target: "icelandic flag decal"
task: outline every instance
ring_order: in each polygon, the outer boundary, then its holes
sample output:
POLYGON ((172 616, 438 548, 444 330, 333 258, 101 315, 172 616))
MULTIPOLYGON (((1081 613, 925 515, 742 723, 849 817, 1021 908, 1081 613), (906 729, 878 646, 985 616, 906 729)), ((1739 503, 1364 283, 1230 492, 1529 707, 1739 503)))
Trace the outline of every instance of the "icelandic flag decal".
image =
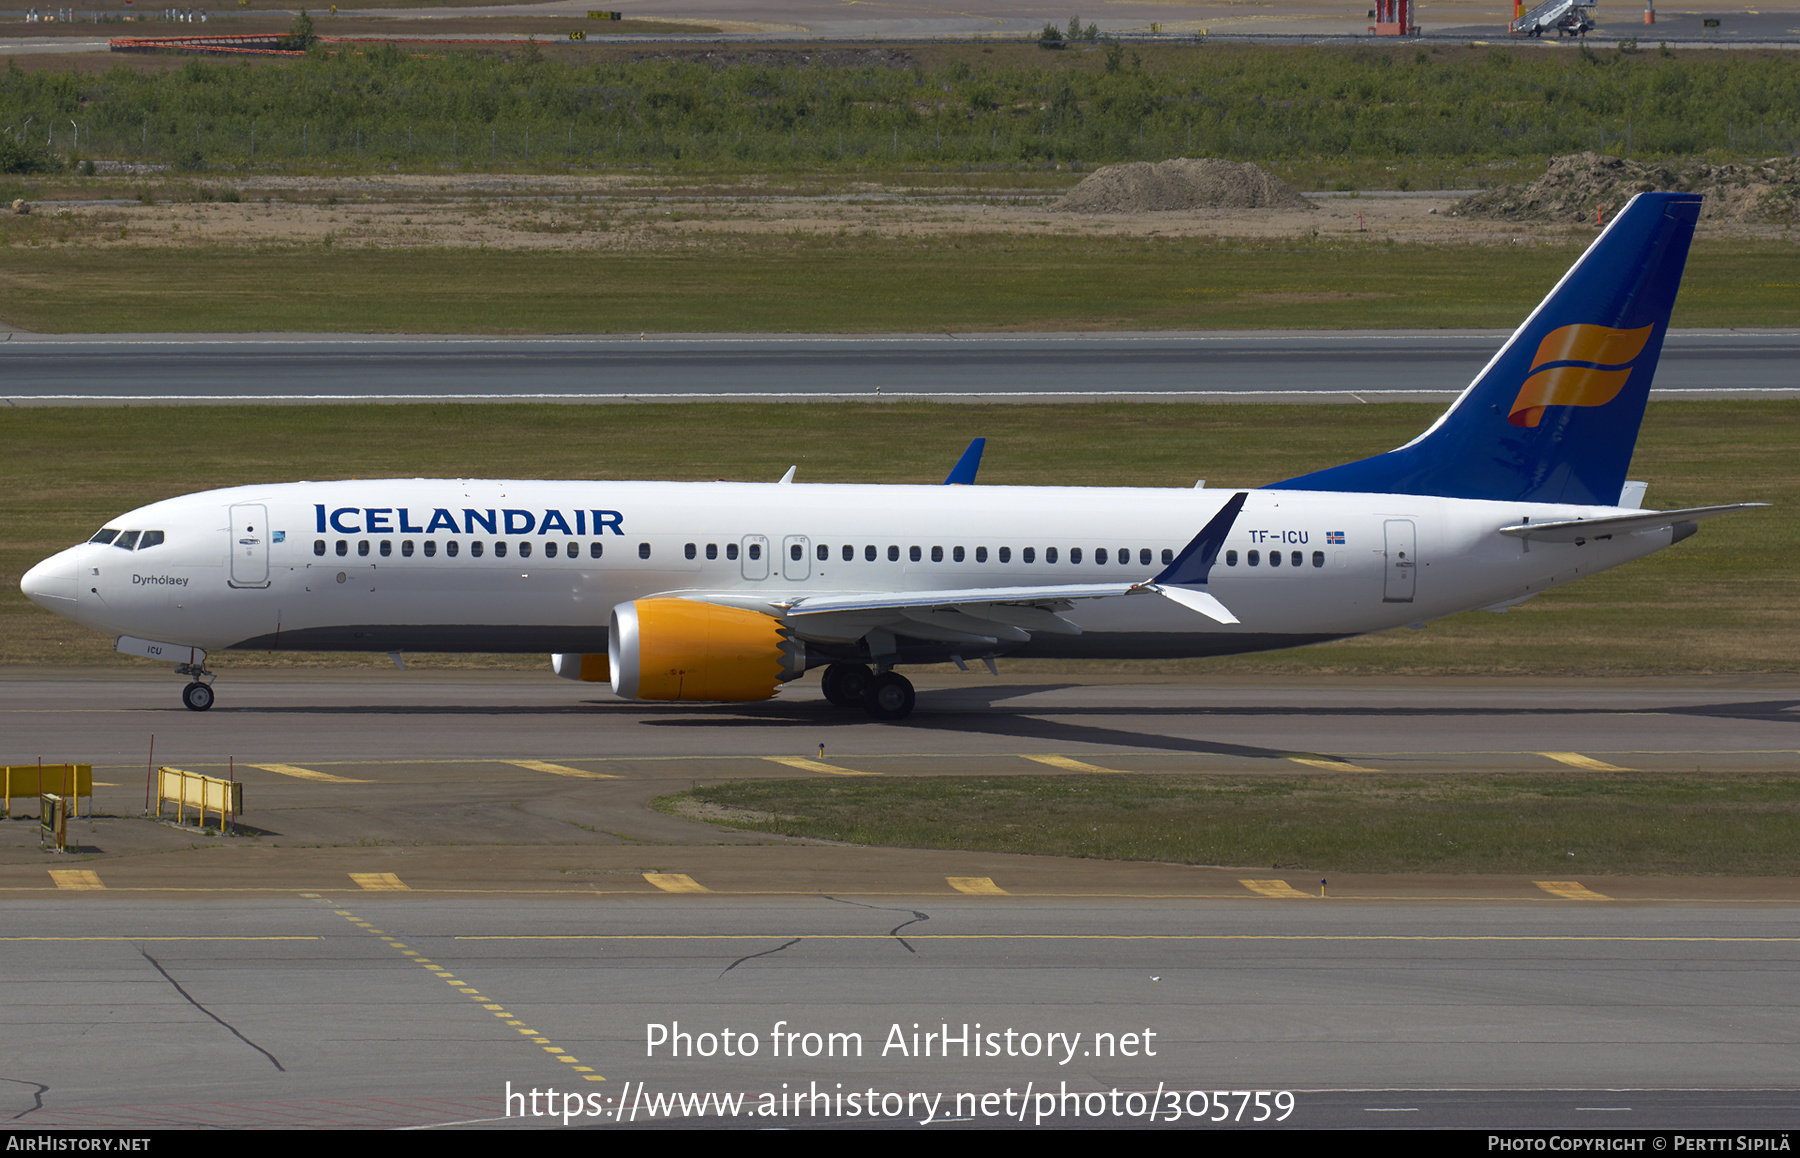
POLYGON ((1328 531, 1326 537, 1328 545, 1343 545, 1345 542, 1345 532, 1341 531, 1328 531))

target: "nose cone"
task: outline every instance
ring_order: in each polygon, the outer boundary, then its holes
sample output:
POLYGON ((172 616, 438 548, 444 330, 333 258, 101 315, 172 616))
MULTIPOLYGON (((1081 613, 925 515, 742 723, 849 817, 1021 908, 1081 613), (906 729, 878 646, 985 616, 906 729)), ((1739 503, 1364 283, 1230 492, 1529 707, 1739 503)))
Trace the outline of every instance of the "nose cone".
POLYGON ((62 615, 71 615, 76 607, 78 587, 78 548, 63 551, 41 562, 25 573, 20 584, 23 593, 40 606, 62 615))

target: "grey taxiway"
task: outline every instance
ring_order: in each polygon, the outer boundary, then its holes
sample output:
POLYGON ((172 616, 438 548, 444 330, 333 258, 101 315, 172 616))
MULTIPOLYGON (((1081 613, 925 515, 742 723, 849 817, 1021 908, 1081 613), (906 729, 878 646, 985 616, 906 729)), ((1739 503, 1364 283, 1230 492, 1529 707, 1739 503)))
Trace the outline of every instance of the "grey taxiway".
MULTIPOLYGON (((0 344, 0 402, 15 406, 148 404, 480 401, 619 402, 654 401, 932 400, 947 402, 1168 401, 1360 402, 1445 400, 1456 396, 1498 350, 1508 332, 1310 332, 836 336, 757 336, 727 335, 515 338, 249 335, 14 336, 0 344)), ((1659 364, 1654 398, 1788 398, 1800 396, 1800 331, 1687 330, 1670 332, 1659 364)))

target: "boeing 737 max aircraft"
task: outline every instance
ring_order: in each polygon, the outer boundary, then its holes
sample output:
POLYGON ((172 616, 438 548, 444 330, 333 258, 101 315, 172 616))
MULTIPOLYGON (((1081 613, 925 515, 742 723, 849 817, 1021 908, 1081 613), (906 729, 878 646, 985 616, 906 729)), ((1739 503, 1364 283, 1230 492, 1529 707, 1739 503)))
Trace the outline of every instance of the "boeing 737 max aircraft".
MULTIPOLYGON (((1700 197, 1656 192, 1634 198, 1431 429, 1397 450, 1257 490, 838 485, 716 483, 406 479, 247 486, 169 499, 123 514, 91 538, 31 568, 21 586, 37 604, 116 637, 119 651, 176 662, 189 709, 213 704, 207 651, 550 652, 559 675, 608 682, 619 696, 641 700, 759 701, 817 665, 829 700, 889 720, 911 712, 914 690, 896 666, 1012 656, 1134 658, 1220 655, 1298 646, 1521 601, 1543 590, 1654 552, 1693 533, 1697 521, 1756 503, 1650 512, 1626 475, 1698 213, 1700 197)), ((977 446, 947 481, 973 482, 977 446)))

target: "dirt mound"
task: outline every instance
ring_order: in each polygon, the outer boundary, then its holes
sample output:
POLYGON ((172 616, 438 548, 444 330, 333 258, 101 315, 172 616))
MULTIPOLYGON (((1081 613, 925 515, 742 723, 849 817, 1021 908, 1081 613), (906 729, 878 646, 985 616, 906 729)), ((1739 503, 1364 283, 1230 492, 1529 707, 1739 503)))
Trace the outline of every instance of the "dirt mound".
POLYGON ((1313 204, 1290 185, 1251 163, 1235 163, 1223 160, 1180 158, 1156 163, 1138 162, 1110 165, 1097 170, 1068 192, 1055 207, 1061 211, 1083 213, 1129 213, 1185 210, 1220 207, 1239 208, 1311 209, 1313 204))
POLYGON ((1459 204, 1454 212, 1464 216, 1535 222, 1595 222, 1597 205, 1605 205, 1608 219, 1636 193, 1652 191, 1695 192, 1705 196, 1700 219, 1742 223, 1781 223, 1794 221, 1800 208, 1800 158, 1785 157, 1715 166, 1699 160, 1640 162, 1589 152, 1553 158, 1544 175, 1527 185, 1508 187, 1471 196, 1459 204))

